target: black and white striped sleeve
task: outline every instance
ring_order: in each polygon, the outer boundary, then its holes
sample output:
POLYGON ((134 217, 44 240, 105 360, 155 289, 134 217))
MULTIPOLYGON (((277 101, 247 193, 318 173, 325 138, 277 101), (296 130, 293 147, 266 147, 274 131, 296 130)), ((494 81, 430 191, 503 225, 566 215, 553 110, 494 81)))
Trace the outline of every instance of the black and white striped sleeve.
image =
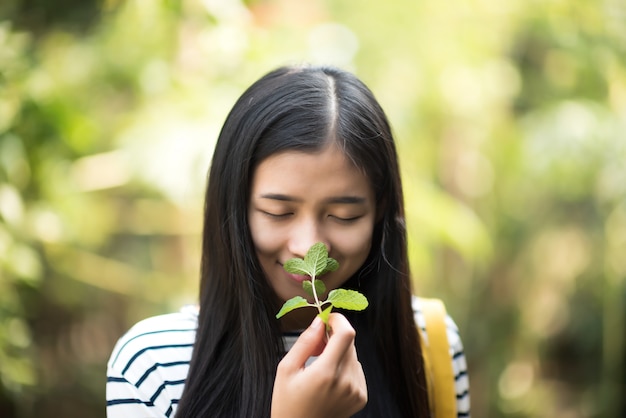
POLYGON ((196 318, 188 313, 180 313, 158 316, 140 322, 118 341, 113 351, 107 366, 107 382, 106 389, 108 418, 135 417, 149 417, 168 418, 173 416, 182 393, 189 367, 197 325, 196 318))
POLYGON ((447 334, 450 347, 455 383, 455 388, 457 400, 457 416, 460 418, 470 418, 470 405, 469 382, 466 360, 462 343, 458 329, 451 317, 447 316, 446 320, 447 334))

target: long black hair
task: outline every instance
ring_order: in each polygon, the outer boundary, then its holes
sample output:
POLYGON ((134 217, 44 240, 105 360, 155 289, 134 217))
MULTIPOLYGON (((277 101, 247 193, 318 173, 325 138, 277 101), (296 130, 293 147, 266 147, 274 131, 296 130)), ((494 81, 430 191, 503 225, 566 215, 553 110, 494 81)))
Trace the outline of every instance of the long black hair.
POLYGON ((409 272, 402 192, 396 150, 387 118, 371 91, 354 74, 330 67, 283 67, 269 73, 250 86, 237 101, 227 118, 218 139, 209 173, 204 213, 198 329, 188 376, 176 416, 185 418, 210 417, 268 417, 277 365, 284 353, 282 333, 275 315, 281 303, 265 277, 254 250, 247 215, 252 175, 257 165, 270 155, 287 150, 314 152, 322 149, 330 141, 335 141, 351 161, 366 174, 374 190, 379 214, 374 229, 370 253, 365 263, 342 287, 361 290, 371 303, 364 313, 345 313, 355 328, 357 352, 365 373, 368 387, 368 404, 356 417, 429 417, 427 389, 420 344, 411 306, 411 282, 409 272))

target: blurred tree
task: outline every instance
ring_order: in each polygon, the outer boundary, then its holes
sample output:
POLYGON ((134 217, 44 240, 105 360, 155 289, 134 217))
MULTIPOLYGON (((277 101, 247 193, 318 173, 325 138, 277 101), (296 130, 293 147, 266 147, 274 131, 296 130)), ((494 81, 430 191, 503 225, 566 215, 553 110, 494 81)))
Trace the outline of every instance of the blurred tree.
POLYGON ((104 1, 100 0, 57 0, 53 2, 42 0, 5 0, 0 7, 0 18, 12 21, 18 31, 27 31, 33 34, 44 35, 48 32, 57 29, 71 30, 73 32, 82 32, 87 31, 98 22, 104 1))

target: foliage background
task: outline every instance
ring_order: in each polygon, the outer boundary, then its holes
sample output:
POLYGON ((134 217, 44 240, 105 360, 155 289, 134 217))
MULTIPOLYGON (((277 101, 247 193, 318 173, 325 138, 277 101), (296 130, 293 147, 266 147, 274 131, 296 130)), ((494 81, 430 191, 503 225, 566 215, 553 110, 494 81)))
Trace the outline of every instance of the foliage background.
POLYGON ((393 123, 402 157, 413 273, 418 293, 442 297, 461 329, 468 356, 474 417, 616 417, 625 415, 626 137, 626 5, 619 0, 424 0, 420 1, 276 0, 4 0, 0 6, 0 417, 104 417, 105 364, 116 340, 135 321, 195 301, 202 193, 213 144, 227 111, 246 86, 273 67, 288 63, 331 63, 354 71, 375 91, 393 123))

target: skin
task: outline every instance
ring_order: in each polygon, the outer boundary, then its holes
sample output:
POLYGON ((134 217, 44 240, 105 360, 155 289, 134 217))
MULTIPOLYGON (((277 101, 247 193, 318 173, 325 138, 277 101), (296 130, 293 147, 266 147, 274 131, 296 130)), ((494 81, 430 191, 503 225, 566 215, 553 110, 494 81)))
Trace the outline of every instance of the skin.
MULTIPOLYGON (((339 269, 321 277, 326 286, 327 292, 339 287, 359 269, 369 254, 376 215, 374 192, 367 177, 349 161, 332 143, 317 154, 289 151, 270 156, 259 164, 253 176, 249 209, 249 224, 256 253, 267 278, 282 302, 299 295, 312 301, 309 295, 304 291, 300 280, 284 270, 283 264, 291 258, 304 256, 312 244, 323 241, 329 251, 329 256, 339 261, 339 269)), ((312 308, 295 310, 281 319, 282 327, 287 330, 304 329, 311 323, 317 311, 312 308)), ((327 295, 319 295, 323 300, 327 295)))
MULTIPOLYGON (((279 298, 284 301, 298 295, 311 299, 302 288, 301 281, 283 270, 283 264, 290 258, 304 256, 312 244, 322 242, 326 245, 330 256, 339 262, 339 269, 321 277, 328 291, 339 287, 359 269, 369 254, 376 215, 374 192, 367 177, 349 161, 335 145, 331 144, 318 153, 288 151, 271 156, 260 163, 253 176, 250 201, 248 212, 251 233, 256 253, 266 276, 279 298)), ((278 365, 272 400, 272 418, 347 418, 362 409, 367 401, 367 387, 362 367, 358 360, 354 343, 355 331, 343 315, 334 312, 330 315, 329 322, 332 332, 327 339, 324 323, 314 315, 318 312, 313 308, 296 310, 281 318, 281 326, 287 330, 306 329, 278 365), (305 365, 310 356, 318 357, 309 367, 305 365)))
POLYGON ((354 342, 355 332, 343 314, 331 313, 329 323, 333 331, 326 344, 325 339, 325 326, 319 317, 301 335, 292 348, 278 365, 272 400, 272 418, 348 418, 360 410, 367 404, 367 390, 365 378, 361 365, 358 361, 354 342), (319 355, 316 361, 306 368, 305 363, 311 355, 319 355))

